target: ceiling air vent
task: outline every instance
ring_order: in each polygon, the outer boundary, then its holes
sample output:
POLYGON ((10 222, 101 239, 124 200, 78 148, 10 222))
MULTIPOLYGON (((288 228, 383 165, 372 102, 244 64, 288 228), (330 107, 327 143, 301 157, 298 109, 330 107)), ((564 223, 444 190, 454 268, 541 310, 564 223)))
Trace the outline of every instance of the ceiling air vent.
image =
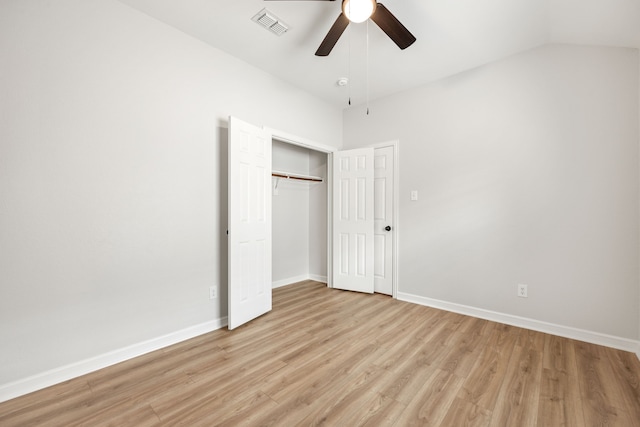
POLYGON ((271 12, 266 9, 263 9, 255 15, 252 19, 255 22, 259 24, 271 32, 279 36, 283 34, 289 30, 289 26, 283 22, 271 12))

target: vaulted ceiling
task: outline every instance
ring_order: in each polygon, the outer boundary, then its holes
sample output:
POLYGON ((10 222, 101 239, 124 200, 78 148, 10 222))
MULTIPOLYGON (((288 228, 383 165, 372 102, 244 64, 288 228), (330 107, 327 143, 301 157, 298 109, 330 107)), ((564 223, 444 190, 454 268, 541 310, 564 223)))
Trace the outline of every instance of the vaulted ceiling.
POLYGON ((640 0, 383 0, 384 5, 418 38, 413 45, 402 51, 373 23, 351 24, 328 57, 315 57, 314 53, 341 10, 341 1, 187 0, 119 0, 124 3, 255 66, 336 106, 346 107, 348 98, 355 104, 405 90, 485 64, 548 43, 564 43, 640 48, 640 0), (282 35, 277 37, 250 19, 265 7, 291 28, 282 35), (340 77, 350 77, 350 84, 343 88, 336 83, 340 77))

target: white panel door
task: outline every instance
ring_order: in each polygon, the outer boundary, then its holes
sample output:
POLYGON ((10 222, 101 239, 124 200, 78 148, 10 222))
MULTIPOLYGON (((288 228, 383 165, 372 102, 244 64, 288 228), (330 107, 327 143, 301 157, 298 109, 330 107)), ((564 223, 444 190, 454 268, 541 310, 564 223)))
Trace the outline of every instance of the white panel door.
POLYGON ((373 148, 333 152, 333 233, 332 237, 333 247, 333 288, 371 293, 374 293, 374 279, 373 210, 374 206, 373 177, 373 148))
POLYGON ((374 292, 391 295, 393 291, 393 235, 394 231, 392 226, 393 222, 394 182, 394 146, 375 148, 374 155, 374 292))
POLYGON ((271 213, 271 133, 230 116, 229 122, 228 181, 228 328, 233 329, 271 310, 272 306, 271 275, 272 258, 271 213))

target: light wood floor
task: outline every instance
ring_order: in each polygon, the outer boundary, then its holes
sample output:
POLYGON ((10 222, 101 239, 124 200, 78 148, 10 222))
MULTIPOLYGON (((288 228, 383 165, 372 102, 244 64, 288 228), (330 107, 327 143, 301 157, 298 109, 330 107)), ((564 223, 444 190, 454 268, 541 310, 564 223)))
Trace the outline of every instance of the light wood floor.
POLYGON ((311 281, 274 290, 274 311, 232 332, 222 329, 0 405, 0 426, 103 426, 245 425, 266 426, 326 425, 331 426, 516 426, 640 426, 640 362, 634 354, 393 300, 382 295, 365 295, 328 289, 322 284, 311 281))

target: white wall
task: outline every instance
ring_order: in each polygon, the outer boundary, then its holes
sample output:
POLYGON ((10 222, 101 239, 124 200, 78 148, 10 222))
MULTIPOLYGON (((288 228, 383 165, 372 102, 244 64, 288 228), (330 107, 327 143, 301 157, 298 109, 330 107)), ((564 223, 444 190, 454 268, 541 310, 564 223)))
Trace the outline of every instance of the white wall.
POLYGON ((344 147, 354 147, 392 139, 400 139, 400 184, 399 289, 402 293, 634 340, 639 339, 639 175, 638 50, 554 45, 533 50, 405 93, 371 103, 369 117, 360 106, 344 111, 344 147), (516 298, 516 285, 522 283, 529 285, 529 298, 516 298), (410 202, 409 193, 418 189, 419 201, 410 202))
POLYGON ((0 282, 0 386, 32 376, 48 371, 196 325, 209 325, 226 316, 226 170, 227 118, 229 114, 258 125, 264 125, 330 145, 341 146, 341 112, 249 65, 193 39, 114 0, 7 0, 0 2, 0 282), (209 285, 221 286, 218 300, 209 301, 209 285))

